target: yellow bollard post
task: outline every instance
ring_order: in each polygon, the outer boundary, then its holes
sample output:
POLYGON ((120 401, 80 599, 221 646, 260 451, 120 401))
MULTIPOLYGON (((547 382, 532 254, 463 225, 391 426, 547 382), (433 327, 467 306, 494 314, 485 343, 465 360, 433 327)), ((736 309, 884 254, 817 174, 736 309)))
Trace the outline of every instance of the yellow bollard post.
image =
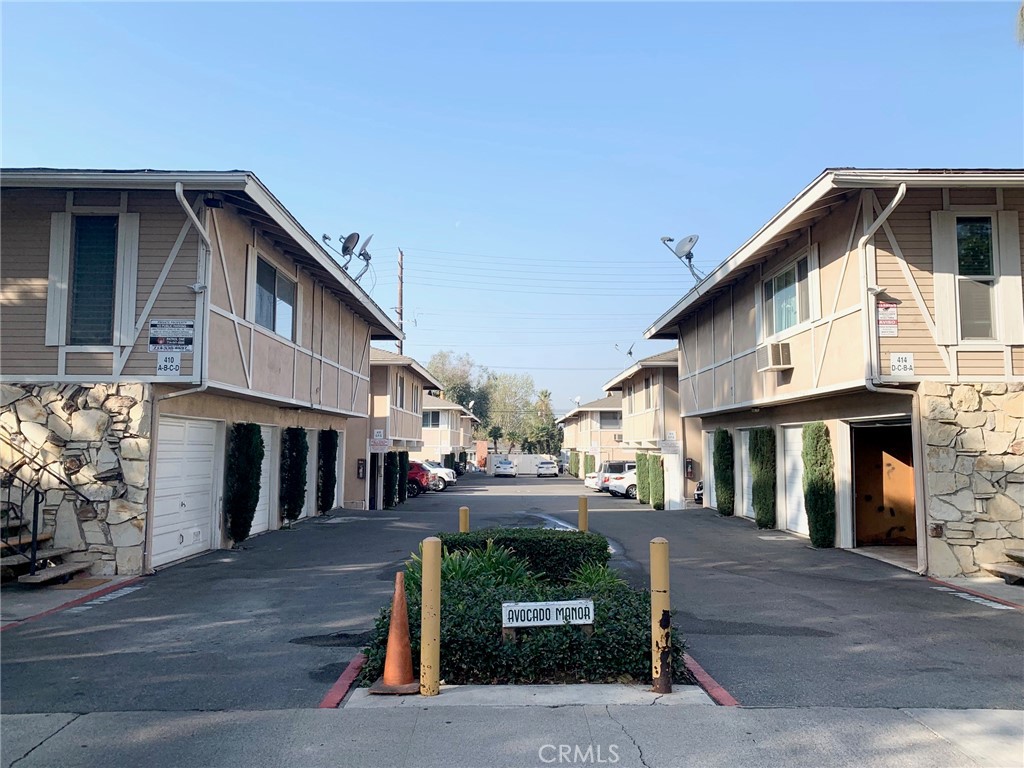
POLYGON ((588 531, 589 520, 588 519, 588 499, 584 496, 580 496, 578 500, 578 529, 585 532, 588 531))
POLYGON ((420 694, 424 696, 433 696, 439 693, 440 636, 441 540, 437 537, 427 537, 422 544, 422 598, 421 623, 420 694))
POLYGON ((650 541, 651 601, 652 659, 652 669, 653 691, 657 693, 672 693, 672 664, 670 602, 669 549, 667 539, 658 536, 650 541))
POLYGON ((459 509, 459 529, 461 533, 466 533, 470 531, 469 514, 469 507, 465 506, 461 506, 459 509))

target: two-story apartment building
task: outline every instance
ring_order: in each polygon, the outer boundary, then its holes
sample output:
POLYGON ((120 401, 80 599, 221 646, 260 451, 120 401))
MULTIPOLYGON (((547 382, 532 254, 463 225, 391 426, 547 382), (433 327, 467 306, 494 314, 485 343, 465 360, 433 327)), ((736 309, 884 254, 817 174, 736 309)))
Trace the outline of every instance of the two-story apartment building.
POLYGON ((678 350, 674 349, 641 359, 606 383, 603 390, 617 393, 622 397, 621 440, 620 446, 624 449, 632 449, 637 453, 652 453, 662 458, 665 474, 665 504, 668 509, 684 508, 687 496, 692 494, 696 481, 696 467, 692 465, 687 473, 681 454, 682 445, 678 390, 678 350))
POLYGON ((423 449, 424 443, 422 416, 424 398, 430 397, 426 390, 441 388, 440 382, 413 358, 377 348, 370 349, 371 394, 370 417, 364 429, 357 427, 351 428, 348 433, 350 450, 368 450, 367 508, 376 509, 380 507, 377 500, 382 499, 384 478, 382 456, 389 451, 408 451, 411 457, 423 449))
MULTIPOLYGON (((454 454, 456 462, 461 453, 475 454, 475 443, 473 437, 474 426, 481 421, 472 412, 460 404, 426 393, 423 399, 422 427, 423 445, 419 451, 410 454, 414 458, 442 463, 446 454, 454 454)), ((439 385, 436 390, 442 390, 439 385)))
POLYGON ((704 456, 705 502, 715 506, 711 440, 716 427, 730 431, 735 447, 736 509, 752 516, 749 429, 769 426, 776 434, 778 527, 800 534, 808 533, 802 486, 802 425, 820 419, 828 428, 835 461, 837 546, 868 549, 932 575, 976 574, 984 563, 1005 561, 1004 549, 1024 542, 1024 308, 1022 301, 1021 213, 1024 209, 1024 170, 875 170, 831 169, 824 172, 648 329, 647 338, 676 339, 679 347, 679 393, 685 456, 704 456))
MULTIPOLYGON (((4 328, 0 343, 0 464, 46 490, 43 518, 48 537, 98 574, 135 573, 229 544, 222 511, 226 430, 236 422, 261 424, 265 451, 254 533, 280 526, 277 487, 281 431, 286 427, 306 428, 310 447, 306 496, 307 514, 315 508, 317 431, 345 432, 368 419, 371 340, 397 340, 402 332, 251 172, 106 171, 11 169, 0 174, 3 225, 0 243, 0 292, 4 328)), ((339 451, 334 505, 362 505, 365 483, 357 477, 357 460, 366 454, 339 451)))
POLYGON ((587 455, 594 457, 594 467, 600 467, 602 462, 610 460, 633 459, 637 449, 623 446, 622 392, 610 390, 605 397, 578 406, 556 420, 563 430, 562 452, 577 452, 580 456, 581 477, 586 464, 587 455))

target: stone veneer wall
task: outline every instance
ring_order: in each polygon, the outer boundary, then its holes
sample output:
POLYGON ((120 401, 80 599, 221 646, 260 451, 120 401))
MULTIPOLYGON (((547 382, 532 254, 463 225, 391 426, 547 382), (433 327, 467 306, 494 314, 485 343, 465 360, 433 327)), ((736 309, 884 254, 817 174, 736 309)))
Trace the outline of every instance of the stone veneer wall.
POLYGON ((922 428, 925 445, 929 573, 936 576, 983 575, 979 564, 1006 561, 1005 549, 1022 545, 1024 536, 1024 384, 948 385, 926 381, 920 385, 922 428), (933 537, 941 525, 942 537, 933 537))
POLYGON ((150 384, 106 384, 0 385, 0 468, 18 467, 19 478, 44 488, 43 531, 54 532, 53 546, 74 548, 63 560, 70 562, 92 562, 90 572, 95 575, 136 574, 142 571, 148 493, 151 426, 150 384), (50 471, 72 486, 82 497, 66 488, 50 471), (22 452, 32 457, 31 465, 23 460, 22 452), (21 450, 11 449, 8 440, 21 450))

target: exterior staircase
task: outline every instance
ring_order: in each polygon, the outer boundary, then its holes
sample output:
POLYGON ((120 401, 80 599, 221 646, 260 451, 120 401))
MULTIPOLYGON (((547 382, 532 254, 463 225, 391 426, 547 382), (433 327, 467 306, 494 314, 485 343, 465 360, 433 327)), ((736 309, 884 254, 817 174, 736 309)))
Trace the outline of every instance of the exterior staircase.
POLYGON ((985 563, 981 564, 982 568, 992 574, 1001 577, 1008 584, 1015 584, 1024 586, 1024 549, 1007 549, 1004 554, 1013 562, 1005 563, 985 563))
MULTIPOLYGON (((18 583, 41 584, 56 581, 68 581, 76 573, 90 569, 91 563, 86 562, 67 563, 62 559, 73 552, 72 548, 59 548, 52 545, 54 533, 42 531, 42 509, 46 491, 22 478, 20 470, 26 467, 37 469, 31 458, 5 437, 0 437, 8 446, 21 453, 21 457, 10 466, 0 467, 0 569, 4 575, 16 575, 18 583)), ((82 500, 89 500, 63 479, 46 469, 41 469, 57 480, 65 492, 72 492, 82 500)))

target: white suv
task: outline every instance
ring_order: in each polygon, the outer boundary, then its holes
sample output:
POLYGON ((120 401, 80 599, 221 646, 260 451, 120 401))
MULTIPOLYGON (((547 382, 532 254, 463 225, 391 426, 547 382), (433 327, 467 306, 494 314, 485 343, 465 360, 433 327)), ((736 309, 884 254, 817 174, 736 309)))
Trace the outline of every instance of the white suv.
POLYGON ((421 461, 421 463, 429 469, 431 473, 435 474, 438 478, 437 486, 434 490, 443 491, 449 485, 455 485, 457 482, 457 476, 454 470, 445 467, 437 462, 429 461, 421 461))

